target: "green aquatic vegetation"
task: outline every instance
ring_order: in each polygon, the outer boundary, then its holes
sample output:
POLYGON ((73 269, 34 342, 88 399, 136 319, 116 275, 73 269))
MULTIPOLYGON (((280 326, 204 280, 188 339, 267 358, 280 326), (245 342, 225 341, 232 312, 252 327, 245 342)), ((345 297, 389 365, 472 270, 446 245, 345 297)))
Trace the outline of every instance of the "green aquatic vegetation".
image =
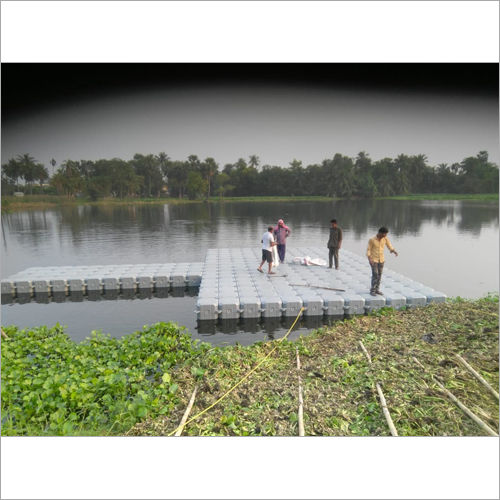
MULTIPOLYGON (((147 416, 156 416, 169 413, 178 401, 177 371, 184 366, 190 366, 209 348, 208 344, 193 343, 190 336, 173 324, 158 323, 139 332, 117 339, 96 332, 83 343, 75 344, 64 332, 61 326, 18 330, 12 327, 4 328, 10 339, 2 342, 2 435, 95 435, 123 432, 147 416)), ((201 375, 199 367, 192 366, 195 376, 201 375)))
POLYGON ((395 426, 401 436, 483 435, 483 431, 443 395, 431 376, 438 376, 448 389, 491 427, 498 430, 498 403, 470 373, 454 361, 454 353, 460 354, 494 387, 498 387, 498 296, 489 296, 478 300, 452 300, 422 308, 399 311, 388 310, 336 323, 293 341, 259 342, 250 346, 215 347, 194 341, 178 325, 159 323, 117 340, 97 333, 81 345, 73 343, 60 327, 19 330, 14 327, 4 328, 10 339, 2 341, 2 435, 169 435, 177 428, 195 386, 197 394, 190 417, 198 416, 184 428, 183 436, 292 436, 298 434, 298 375, 296 367, 296 348, 300 354, 306 435, 331 436, 389 435, 374 383, 381 384, 395 426), (232 388, 274 348, 276 349, 261 366, 215 406, 205 411, 232 388), (359 346, 360 339, 372 357, 371 366, 359 346), (426 367, 424 372, 412 359, 413 355, 426 367))

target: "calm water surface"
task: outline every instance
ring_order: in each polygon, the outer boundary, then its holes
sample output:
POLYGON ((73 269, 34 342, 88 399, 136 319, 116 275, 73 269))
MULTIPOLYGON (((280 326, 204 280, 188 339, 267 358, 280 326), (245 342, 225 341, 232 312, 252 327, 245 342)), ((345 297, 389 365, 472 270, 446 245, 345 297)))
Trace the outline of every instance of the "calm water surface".
MULTIPOLYGON (((330 218, 336 217, 344 232, 343 248, 364 255, 367 241, 382 224, 390 228, 389 237, 400 257, 386 256, 386 266, 451 296, 479 297, 491 292, 498 293, 499 215, 497 202, 376 200, 372 201, 241 203, 107 207, 85 206, 2 214, 2 232, 1 277, 5 278, 28 267, 36 266, 203 261, 207 249, 221 247, 259 247, 261 236, 267 225, 282 217, 292 230, 288 246, 324 246, 326 259, 330 218)), ((239 342, 245 344, 280 336, 286 331, 286 324, 276 323, 198 325, 194 313, 196 297, 161 297, 147 296, 130 300, 73 301, 2 305, 2 325, 16 324, 21 327, 60 323, 68 326, 67 331, 76 340, 81 340, 95 329, 118 336, 140 329, 145 324, 171 320, 187 327, 194 337, 218 344, 239 342)), ((321 325, 317 319, 301 325, 295 336, 321 325)), ((371 273, 367 263, 367 285, 371 273)))

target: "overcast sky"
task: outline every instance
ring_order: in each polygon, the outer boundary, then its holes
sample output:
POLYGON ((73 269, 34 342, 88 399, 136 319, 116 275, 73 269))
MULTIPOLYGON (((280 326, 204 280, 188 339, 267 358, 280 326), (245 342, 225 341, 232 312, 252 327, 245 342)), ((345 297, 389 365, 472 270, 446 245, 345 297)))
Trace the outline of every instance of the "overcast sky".
POLYGON ((18 154, 29 153, 46 165, 52 157, 57 161, 119 157, 128 160, 136 153, 158 153, 164 150, 171 158, 182 160, 192 153, 204 158, 212 155, 221 166, 256 153, 264 164, 287 166, 294 157, 305 164, 317 163, 338 153, 354 156, 361 151, 367 152, 374 160, 404 154, 426 154, 431 165, 455 162, 484 150, 489 151, 491 161, 499 162, 498 98, 489 94, 476 93, 426 92, 402 87, 358 86, 329 87, 308 82, 260 81, 227 81, 220 78, 216 81, 168 87, 135 85, 131 87, 117 86, 114 93, 108 82, 106 94, 97 92, 58 98, 52 105, 23 107, 21 113, 10 112, 2 127, 2 162, 18 154))

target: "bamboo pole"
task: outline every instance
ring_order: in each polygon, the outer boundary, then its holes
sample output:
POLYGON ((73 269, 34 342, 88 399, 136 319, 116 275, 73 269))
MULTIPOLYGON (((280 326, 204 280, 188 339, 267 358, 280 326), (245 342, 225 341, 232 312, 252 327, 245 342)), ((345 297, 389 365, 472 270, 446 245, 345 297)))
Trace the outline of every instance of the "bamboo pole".
MULTIPOLYGON (((397 429, 395 427, 393 422, 381 387, 377 381, 376 383, 376 387, 380 401, 383 413, 390 430, 392 436, 398 437, 397 429)), ((358 341, 360 346, 368 360, 371 367, 372 365, 372 361, 370 355, 366 349, 362 341, 358 341)))
POLYGON ((180 423, 175 433, 175 436, 179 436, 181 435, 186 422, 189 415, 193 406, 197 390, 197 387, 195 386, 187 407, 182 418, 180 423))
POLYGON ((1 336, 2 338, 8 340, 6 339, 10 339, 9 338, 5 332, 4 331, 2 327, 1 329, 1 336))
MULTIPOLYGON (((490 435, 494 436, 498 436, 498 434, 461 402, 443 385, 437 376, 431 374, 431 376, 436 383, 447 396, 468 416, 482 428, 486 432, 490 435)), ((418 361, 416 357, 411 357, 423 370, 427 372, 426 368, 418 361)))
POLYGON ((482 385, 486 387, 491 394, 499 401, 499 395, 481 375, 469 364, 468 364, 466 360, 456 353, 455 356, 464 367, 479 381, 482 385))
POLYGON ((384 395, 381 388, 380 384, 377 382, 376 384, 376 388, 379 396, 382 408, 384 415, 391 432, 392 436, 398 436, 397 430, 394 425, 389 412, 384 395))
POLYGON ((299 286, 315 288, 323 289, 327 290, 338 291, 344 292, 346 290, 342 289, 326 287, 311 285, 307 285, 290 283, 290 286, 299 286))
POLYGON ((298 421, 299 432, 299 436, 305 436, 304 424, 303 419, 303 402, 302 385, 300 373, 301 368, 299 355, 298 353, 298 349, 296 346, 296 355, 298 375, 299 393, 298 421))
POLYGON ((366 349, 364 345, 360 340, 359 343, 363 351, 368 359, 370 366, 372 363, 371 357, 370 355, 366 349))

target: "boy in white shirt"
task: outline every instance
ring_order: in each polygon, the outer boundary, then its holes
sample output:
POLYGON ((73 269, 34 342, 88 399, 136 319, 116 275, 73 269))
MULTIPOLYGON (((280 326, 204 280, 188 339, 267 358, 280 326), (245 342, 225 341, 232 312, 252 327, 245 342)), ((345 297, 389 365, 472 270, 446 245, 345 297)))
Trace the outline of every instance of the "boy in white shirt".
POLYGON ((273 232, 274 230, 273 226, 269 226, 267 232, 263 236, 261 241, 262 243, 262 261, 260 265, 257 269, 259 272, 263 273, 262 267, 267 260, 268 263, 268 274, 277 274, 272 271, 273 256, 272 255, 272 247, 278 244, 274 240, 273 232))

